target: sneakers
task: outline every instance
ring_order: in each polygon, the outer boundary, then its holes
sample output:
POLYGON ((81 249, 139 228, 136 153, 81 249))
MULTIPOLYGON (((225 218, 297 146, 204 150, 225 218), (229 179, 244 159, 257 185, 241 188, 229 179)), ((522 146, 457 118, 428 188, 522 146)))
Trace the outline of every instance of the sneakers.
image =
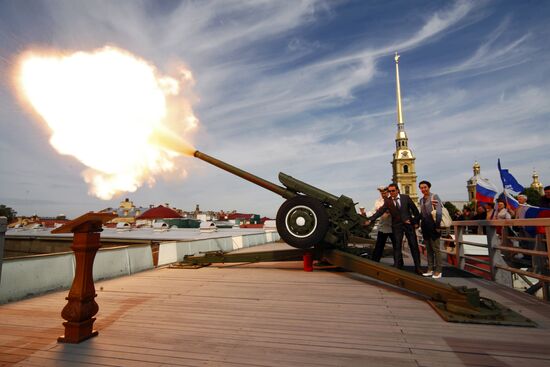
POLYGON ((440 279, 442 277, 442 273, 437 273, 437 272, 433 274, 432 278, 435 279, 440 279))
POLYGON ((422 274, 422 276, 427 277, 431 277, 433 275, 433 271, 429 271, 427 272, 422 274))

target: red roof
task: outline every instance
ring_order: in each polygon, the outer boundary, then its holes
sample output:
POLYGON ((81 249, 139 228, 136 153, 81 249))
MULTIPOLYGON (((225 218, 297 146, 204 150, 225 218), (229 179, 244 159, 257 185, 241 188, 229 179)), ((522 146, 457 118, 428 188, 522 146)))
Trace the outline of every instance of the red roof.
POLYGON ((251 219, 254 215, 254 214, 236 213, 231 213, 227 215, 227 219, 229 220, 242 219, 251 219))
POLYGON ((144 212, 143 214, 136 218, 137 219, 155 219, 178 218, 183 218, 180 214, 173 210, 169 208, 159 205, 158 207, 152 208, 144 212))
POLYGON ((260 224, 261 222, 262 224, 266 222, 264 221, 270 220, 274 220, 272 219, 264 216, 264 218, 263 216, 260 220, 260 224))
POLYGON ((46 220, 39 220, 39 221, 44 227, 51 228, 55 227, 56 224, 64 224, 70 221, 67 219, 56 219, 58 220, 52 219, 48 219, 46 220))

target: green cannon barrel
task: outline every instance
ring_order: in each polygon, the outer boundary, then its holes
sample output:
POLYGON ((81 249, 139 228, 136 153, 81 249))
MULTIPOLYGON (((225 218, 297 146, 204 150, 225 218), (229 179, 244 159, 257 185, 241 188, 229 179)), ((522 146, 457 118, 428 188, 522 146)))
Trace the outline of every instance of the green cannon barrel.
POLYGON ((327 203, 333 205, 340 199, 336 196, 306 183, 290 176, 280 171, 279 176, 279 181, 289 189, 293 191, 302 193, 309 196, 313 197, 322 202, 327 203))
POLYGON ((197 150, 194 154, 195 157, 233 174, 257 185, 273 192, 287 199, 294 198, 297 194, 294 192, 285 188, 263 179, 229 164, 208 155, 197 150))

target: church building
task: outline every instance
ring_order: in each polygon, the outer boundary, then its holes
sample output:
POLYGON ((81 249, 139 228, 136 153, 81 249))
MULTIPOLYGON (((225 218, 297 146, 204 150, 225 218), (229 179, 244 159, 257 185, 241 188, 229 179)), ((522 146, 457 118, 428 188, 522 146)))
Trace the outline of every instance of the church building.
POLYGON ((417 184, 417 177, 415 167, 415 158, 408 144, 408 139, 405 131, 402 108, 398 65, 400 56, 396 52, 395 56, 396 80, 397 114, 397 132, 395 141, 396 143, 396 149, 393 155, 392 165, 393 171, 392 181, 398 185, 400 192, 409 195, 413 202, 418 203, 417 184))

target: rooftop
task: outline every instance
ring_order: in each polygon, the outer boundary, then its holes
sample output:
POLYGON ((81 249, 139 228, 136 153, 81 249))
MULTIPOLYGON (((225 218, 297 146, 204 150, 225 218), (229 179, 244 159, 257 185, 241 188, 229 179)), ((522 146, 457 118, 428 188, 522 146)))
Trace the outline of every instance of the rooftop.
MULTIPOLYGON (((65 303, 66 290, 0 306, 0 363, 32 366, 106 366, 205 366, 358 366, 373 365, 398 366, 454 366, 473 365, 496 366, 549 366, 550 359, 550 304, 487 280, 475 278, 444 278, 440 281, 480 288, 482 296, 490 297, 536 321, 539 328, 528 328, 450 323, 444 322, 422 298, 353 273, 316 270, 311 273, 303 272, 301 262, 221 265, 192 270, 184 269, 161 268, 96 283, 99 311, 95 325, 100 335, 76 345, 56 343, 56 338, 64 333, 60 313, 65 303)), ((263 245, 264 250, 285 245, 263 245)))
POLYGON ((144 213, 137 217, 137 219, 152 219, 175 218, 182 218, 182 216, 174 210, 170 208, 160 205, 150 209, 144 212, 144 213))

